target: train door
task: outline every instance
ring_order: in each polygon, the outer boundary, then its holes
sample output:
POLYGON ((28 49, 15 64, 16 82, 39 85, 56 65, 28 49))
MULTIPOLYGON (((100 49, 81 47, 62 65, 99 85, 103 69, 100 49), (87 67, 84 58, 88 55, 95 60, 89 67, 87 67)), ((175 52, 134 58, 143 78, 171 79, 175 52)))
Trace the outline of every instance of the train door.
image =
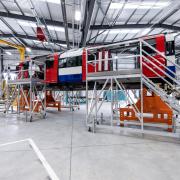
POLYGON ((58 54, 54 54, 53 56, 49 56, 46 61, 46 82, 49 83, 57 83, 58 79, 58 54))

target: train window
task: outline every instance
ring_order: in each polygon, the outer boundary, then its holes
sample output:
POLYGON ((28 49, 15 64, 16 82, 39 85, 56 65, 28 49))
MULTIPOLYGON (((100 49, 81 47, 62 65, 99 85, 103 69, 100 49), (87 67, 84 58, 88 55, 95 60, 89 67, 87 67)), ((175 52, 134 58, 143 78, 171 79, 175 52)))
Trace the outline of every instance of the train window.
POLYGON ((65 68, 66 66, 66 59, 62 59, 60 60, 59 61, 59 67, 61 68, 65 68))
POLYGON ((82 56, 77 56, 76 59, 76 65, 78 66, 82 66, 82 56))
POLYGON ((59 62, 59 67, 62 68, 71 67, 82 66, 82 56, 74 56, 76 57, 71 57, 63 59, 60 59, 59 62))
POLYGON ((76 57, 71 57, 67 59, 67 67, 75 67, 76 65, 76 57))
POLYGON ((168 41, 170 42, 166 42, 166 55, 174 55, 175 53, 175 45, 174 41, 168 41))
POLYGON ((96 56, 91 54, 92 55, 88 55, 88 61, 90 61, 95 60, 96 56))
POLYGON ((47 60, 46 63, 46 68, 52 68, 54 63, 55 62, 51 60, 47 60))
MULTIPOLYGON (((143 45, 142 49, 146 52, 151 55, 155 55, 156 53, 151 47, 144 45, 143 45)), ((156 49, 156 40, 154 39, 148 39, 150 40, 146 40, 146 42, 156 49)), ((144 52, 143 55, 147 56, 144 52)))

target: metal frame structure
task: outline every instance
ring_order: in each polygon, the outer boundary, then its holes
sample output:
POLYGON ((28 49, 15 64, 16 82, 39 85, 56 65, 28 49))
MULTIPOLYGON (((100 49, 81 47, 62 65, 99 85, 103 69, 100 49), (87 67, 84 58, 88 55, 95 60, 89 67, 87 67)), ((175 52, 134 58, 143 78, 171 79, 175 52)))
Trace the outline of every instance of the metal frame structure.
MULTIPOLYGON (((120 121, 116 119, 118 114, 114 114, 114 103, 116 96, 113 95, 115 90, 119 89, 125 93, 129 106, 130 104, 138 119, 138 122, 126 122, 126 125, 133 125, 140 126, 140 130, 136 128, 123 127, 115 127, 127 131, 126 129, 138 132, 144 134, 148 133, 160 135, 160 134, 165 135, 180 137, 179 128, 179 122, 177 116, 179 114, 180 110, 179 100, 175 99, 175 95, 168 95, 167 92, 156 84, 149 78, 143 73, 143 66, 148 68, 158 76, 161 80, 163 82, 167 83, 176 93, 180 94, 179 88, 180 82, 178 76, 164 65, 159 62, 158 63, 166 69, 164 71, 154 63, 149 60, 152 59, 156 62, 158 61, 142 48, 144 45, 149 47, 154 52, 162 57, 174 66, 175 66, 177 71, 180 71, 180 66, 167 58, 164 54, 160 52, 152 46, 142 39, 138 40, 121 42, 103 46, 99 46, 86 49, 86 70, 89 65, 94 66, 96 72, 86 72, 86 112, 86 123, 88 130, 94 132, 102 127, 105 128, 112 128, 119 125, 120 121), (145 115, 143 109, 143 87, 145 86, 153 92, 157 94, 162 100, 168 104, 173 110, 174 115, 172 129, 173 127, 173 133, 158 132, 155 130, 149 130, 145 127, 162 128, 170 128, 166 125, 162 124, 144 123, 144 119, 145 115), (122 59, 137 58, 140 60, 140 68, 130 69, 125 70, 123 69, 113 69, 112 71, 98 72, 97 66, 98 62, 103 60, 88 60, 88 54, 96 52, 100 49, 109 49, 120 48, 119 52, 123 50, 122 46, 131 49, 130 44, 136 44, 139 48, 139 53, 136 55, 124 55, 120 54, 117 58, 113 58, 103 59, 104 63, 106 61, 114 63, 122 59), (107 90, 111 91, 111 103, 110 107, 111 111, 110 118, 110 122, 105 122, 110 126, 105 126, 102 122, 102 114, 100 115, 98 114, 101 107, 104 102, 104 99, 100 100, 100 96, 101 97, 104 90, 107 90), (135 103, 128 90, 128 83, 135 83, 140 84, 133 89, 140 89, 139 90, 139 97, 141 100, 141 106, 140 110, 136 107, 135 103), (167 79, 162 76, 151 67, 148 67, 145 61, 150 63, 157 69, 165 74, 172 82, 167 81, 167 79), (94 82, 94 88, 91 97, 89 95, 88 83, 91 81, 94 82), (166 72, 170 72, 173 76, 171 76, 166 72), (147 54, 148 58, 145 56, 147 54)), ((130 90, 133 94, 134 90, 130 90)))
MULTIPOLYGON (((178 24, 179 20, 175 17, 178 12, 179 8, 179 2, 173 3, 173 0, 170 3, 169 7, 166 7, 158 9, 155 12, 150 10, 151 8, 143 10, 141 13, 137 6, 133 10, 128 12, 127 19, 123 18, 124 24, 118 22, 120 21, 127 4, 132 2, 127 1, 123 1, 122 8, 113 9, 109 8, 114 1, 110 0, 104 1, 100 0, 96 1, 85 1, 84 5, 82 1, 77 1, 64 2, 64 1, 57 3, 57 7, 59 8, 62 13, 62 18, 57 14, 55 15, 56 12, 50 4, 54 2, 39 2, 42 3, 46 3, 43 10, 45 14, 48 14, 49 18, 43 16, 38 3, 33 6, 33 11, 36 11, 40 21, 42 22, 44 26, 52 26, 60 28, 65 28, 65 33, 63 38, 59 38, 58 32, 54 29, 54 31, 51 35, 51 40, 54 44, 54 50, 61 50, 62 48, 61 44, 65 44, 69 47, 74 45, 74 40, 67 34, 68 30, 73 30, 79 31, 81 37, 78 38, 81 40, 80 46, 103 43, 108 43, 110 36, 113 42, 122 40, 124 39, 128 39, 128 34, 124 34, 126 35, 120 39, 119 38, 120 33, 118 32, 111 36, 109 31, 113 29, 132 29, 137 28, 142 29, 151 28, 151 31, 148 33, 154 34, 153 32, 156 28, 158 32, 159 31, 179 31, 180 29, 178 24), (71 24, 72 14, 77 10, 76 7, 81 5, 82 3, 84 7, 80 7, 82 11, 83 9, 81 21, 72 20, 71 24), (72 8, 70 15, 65 13, 66 9, 70 10, 68 8, 72 8), (138 14, 137 21, 132 18, 138 14), (103 33, 107 31, 106 35, 103 38, 103 33), (147 23, 143 22, 146 18, 147 23), (98 36, 101 36, 100 40, 99 40, 98 36), (54 17, 58 17, 55 20, 54 17), (165 12, 164 8, 166 8, 165 12)), ((37 19, 33 15, 29 16, 26 15, 28 7, 31 12, 31 8, 28 4, 29 0, 27 1, 26 8, 24 8, 20 0, 13 0, 12 4, 16 12, 11 10, 11 6, 5 1, 0 1, 2 9, 0 11, 0 21, 5 28, 1 28, 1 38, 9 38, 13 43, 22 44, 35 49, 50 51, 51 48, 46 47, 42 42, 41 47, 32 40, 37 40, 35 35, 36 31, 33 26, 28 29, 17 23, 17 28, 10 25, 11 20, 18 20, 32 23, 36 23, 37 19)), ((157 0, 152 3, 152 6, 161 1, 157 0)), ((134 38, 138 36, 138 33, 135 33, 133 37, 134 38)), ((140 1, 141 5, 146 1, 140 1)), ((75 46, 79 46, 79 43, 75 43, 75 46)))
MULTIPOLYGON (((22 112, 26 117, 26 121, 30 121, 31 122, 35 117, 35 115, 41 115, 42 119, 46 117, 46 98, 45 94, 46 90, 46 81, 45 83, 46 77, 46 67, 45 63, 29 60, 31 61, 26 61, 22 63, 28 63, 30 68, 26 69, 12 70, 8 67, 11 67, 12 69, 12 65, 7 67, 4 71, 3 75, 6 81, 5 94, 4 98, 5 100, 5 108, 4 112, 7 113, 15 113, 20 115, 22 112), (41 69, 36 69, 33 67, 34 65, 39 66, 37 67, 41 66, 41 69), (16 106, 16 110, 12 107, 16 106), (11 77, 13 73, 14 77, 11 77), (39 74, 40 78, 37 74, 39 74)), ((15 67, 16 69, 16 64, 15 67)))

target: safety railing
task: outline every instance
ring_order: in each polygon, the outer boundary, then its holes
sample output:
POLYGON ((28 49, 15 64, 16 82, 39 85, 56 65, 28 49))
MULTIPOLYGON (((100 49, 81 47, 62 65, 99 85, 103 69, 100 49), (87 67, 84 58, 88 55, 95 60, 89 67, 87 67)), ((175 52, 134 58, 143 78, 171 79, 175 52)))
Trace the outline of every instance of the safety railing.
POLYGON ((139 55, 126 55, 117 57, 119 56, 108 58, 100 59, 96 59, 88 61, 87 60, 86 66, 87 72, 87 76, 90 73, 103 72, 112 71, 116 72, 117 71, 133 69, 140 69, 140 67, 138 59, 141 56, 139 55), (99 67, 99 66, 101 66, 101 71, 99 67), (91 65, 91 69, 90 67, 91 65))
POLYGON ((30 61, 25 61, 17 65, 13 64, 8 64, 5 69, 3 73, 3 78, 8 82, 14 82, 23 80, 24 82, 28 82, 28 81, 33 79, 40 80, 45 80, 46 78, 46 67, 45 63, 37 61, 32 60, 30 61))
MULTIPOLYGON (((176 87, 180 85, 180 83, 179 78, 176 72, 180 69, 180 66, 166 57, 163 53, 160 52, 152 46, 145 41, 141 39, 140 44, 140 50, 141 60, 142 66, 147 68, 148 70, 156 75, 156 77, 160 79, 162 84, 162 82, 166 84, 170 87, 172 91, 176 91, 179 95, 180 93, 180 92, 179 88, 176 87), (171 65, 175 67, 175 72, 170 69, 164 64, 157 60, 160 58, 162 58, 164 62, 168 62, 171 65), (149 53, 143 49, 143 45, 147 46, 153 53, 151 54, 156 54, 157 57, 158 55, 158 59, 157 59, 149 53)), ((180 112, 180 109, 179 104, 173 94, 171 96, 162 88, 158 86, 157 85, 157 84, 153 82, 153 78, 147 77, 142 70, 142 78, 143 82, 146 86, 152 90, 161 97, 162 100, 169 104, 175 111, 180 112)))

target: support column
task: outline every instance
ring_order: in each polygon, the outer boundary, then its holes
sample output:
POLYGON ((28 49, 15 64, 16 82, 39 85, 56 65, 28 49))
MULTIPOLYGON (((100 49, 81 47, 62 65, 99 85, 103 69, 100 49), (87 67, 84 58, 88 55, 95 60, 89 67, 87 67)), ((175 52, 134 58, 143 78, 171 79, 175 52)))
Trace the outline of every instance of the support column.
POLYGON ((3 53, 4 53, 3 49, 1 49, 1 53, 0 64, 0 73, 2 73, 4 69, 4 57, 3 53))

